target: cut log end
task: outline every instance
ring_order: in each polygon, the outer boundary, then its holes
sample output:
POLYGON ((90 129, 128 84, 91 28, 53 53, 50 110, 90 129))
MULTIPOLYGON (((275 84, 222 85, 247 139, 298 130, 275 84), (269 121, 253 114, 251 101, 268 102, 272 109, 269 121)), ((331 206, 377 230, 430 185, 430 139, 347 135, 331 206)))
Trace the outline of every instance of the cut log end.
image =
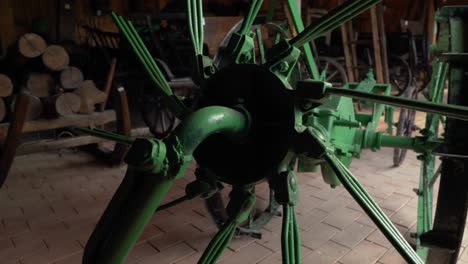
POLYGON ((45 66, 51 70, 55 71, 59 71, 63 70, 68 67, 70 61, 69 56, 67 52, 63 47, 56 45, 49 45, 51 46, 47 47, 42 55, 42 60, 45 66))
POLYGON ((7 76, 3 74, 0 74, 0 97, 6 97, 11 95, 13 91, 13 84, 10 78, 7 76))
POLYGON ((81 98, 77 95, 73 93, 63 93, 56 98, 55 105, 55 109, 58 115, 65 116, 75 114, 79 112, 81 107, 81 98))
POLYGON ((31 94, 37 97, 42 98, 50 96, 54 89, 55 85, 54 79, 53 79, 51 75, 43 73, 31 73, 27 81, 26 87, 31 94))
POLYGON ((63 88, 67 90, 76 89, 82 86, 84 78, 83 79, 83 74, 81 70, 75 67, 71 66, 72 67, 68 67, 61 72, 60 77, 60 81, 63 88))
MULTIPOLYGON (((40 99, 40 98, 31 95, 30 97, 30 101, 29 106, 27 110, 26 116, 26 120, 29 121, 38 119, 42 115, 43 111, 43 105, 40 99)), ((16 98, 12 101, 11 107, 11 111, 13 112, 15 110, 16 98)))
POLYGON ((43 54, 47 47, 47 45, 44 39, 40 36, 36 34, 32 33, 27 33, 20 37, 18 45, 19 51, 24 57, 30 58, 34 58, 39 56, 43 54))

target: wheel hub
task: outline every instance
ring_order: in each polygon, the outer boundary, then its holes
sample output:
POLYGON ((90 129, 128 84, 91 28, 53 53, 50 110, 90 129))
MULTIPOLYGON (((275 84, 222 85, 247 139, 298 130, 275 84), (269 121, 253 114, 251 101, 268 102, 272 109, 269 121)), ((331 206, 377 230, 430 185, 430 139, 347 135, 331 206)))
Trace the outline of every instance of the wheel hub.
POLYGON ((283 82, 266 67, 253 64, 244 64, 240 65, 232 65, 224 68, 207 80, 207 84, 202 103, 204 106, 219 105, 234 108, 242 108, 250 114, 251 120, 251 130, 246 139, 241 142, 222 135, 213 135, 197 148, 194 155, 200 166, 212 170, 221 181, 231 184, 245 184, 254 183, 272 175, 276 172, 277 166, 288 150, 288 143, 294 128, 294 105, 293 100, 283 82))

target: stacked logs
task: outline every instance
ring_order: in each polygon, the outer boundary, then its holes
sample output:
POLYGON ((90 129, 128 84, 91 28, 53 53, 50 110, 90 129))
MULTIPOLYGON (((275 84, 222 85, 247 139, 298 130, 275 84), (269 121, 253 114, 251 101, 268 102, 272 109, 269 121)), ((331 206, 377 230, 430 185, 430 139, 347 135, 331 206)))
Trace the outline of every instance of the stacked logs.
POLYGON ((96 87, 94 81, 85 79, 82 72, 79 68, 70 65, 70 58, 67 52, 62 46, 56 45, 47 45, 46 41, 39 35, 32 33, 27 33, 19 38, 18 43, 18 51, 25 60, 35 61, 34 65, 39 65, 39 67, 35 67, 16 80, 13 80, 5 74, 0 74, 0 121, 4 119, 7 110, 4 102, 10 102, 10 111, 13 111, 16 97, 15 93, 26 92, 30 94, 32 98, 27 114, 27 120, 33 120, 43 117, 51 117, 64 116, 76 114, 88 114, 93 113, 96 109, 96 105, 105 103, 107 99, 107 94, 96 87))

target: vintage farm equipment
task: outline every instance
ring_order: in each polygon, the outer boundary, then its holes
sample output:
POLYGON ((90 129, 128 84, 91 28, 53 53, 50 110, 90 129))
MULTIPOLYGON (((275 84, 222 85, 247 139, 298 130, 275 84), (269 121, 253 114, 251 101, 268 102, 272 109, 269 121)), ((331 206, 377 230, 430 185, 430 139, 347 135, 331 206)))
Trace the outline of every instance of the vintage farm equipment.
POLYGON ((283 39, 265 51, 258 31, 251 29, 263 1, 253 0, 251 8, 238 30, 231 37, 224 53, 216 65, 202 54, 203 43, 202 0, 187 0, 187 10, 190 31, 194 46, 196 66, 194 80, 200 86, 201 94, 194 106, 188 108, 182 100, 173 94, 157 65, 143 45, 132 24, 114 13, 114 19, 134 50, 153 82, 164 98, 164 103, 183 121, 170 136, 163 140, 139 138, 134 139, 95 129, 79 129, 83 132, 132 145, 125 160, 129 165, 127 173, 96 227, 86 246, 83 263, 117 264, 123 262, 148 222, 160 206, 162 200, 176 179, 183 177, 188 166, 194 158, 199 166, 195 181, 186 186, 187 195, 161 207, 165 208, 194 197, 210 198, 218 192, 219 181, 233 186, 229 202, 224 210, 225 216, 219 224, 220 228, 198 263, 215 263, 240 226, 248 220, 255 205, 255 184, 268 180, 274 199, 263 216, 250 222, 261 226, 273 212, 280 204, 283 208, 282 247, 283 263, 301 263, 300 240, 295 208, 298 198, 298 184, 293 169, 297 166, 299 171, 312 171, 320 167, 325 181, 333 187, 342 184, 408 263, 454 263, 457 259, 466 219, 467 189, 467 158, 468 108, 460 105, 468 105, 468 91, 461 86, 467 80, 466 53, 463 31, 467 24, 468 7, 446 7, 438 13, 439 31, 438 57, 432 81, 431 100, 427 102, 390 96, 390 85, 376 84, 371 74, 361 83, 349 83, 341 88, 336 88, 325 82, 317 69, 308 42, 338 26, 379 2, 378 0, 349 0, 307 28, 303 26, 294 0, 287 1, 298 35, 289 40, 283 39), (358 157, 363 148, 377 150, 381 147, 395 147, 412 149, 419 153, 422 162, 420 184, 417 193, 419 197, 417 244, 414 250, 348 169, 353 157, 358 157), (417 138, 395 136, 375 131, 380 118, 389 106, 403 107, 429 112, 426 127, 417 138), (370 101, 374 106, 371 114, 355 113, 352 99, 370 101), (441 182, 434 222, 432 220, 432 186, 439 173, 441 182), (301 54, 313 79, 296 79, 301 54), (441 104, 445 77, 449 76, 448 104, 441 104), (437 131, 441 119, 445 124, 445 138, 439 137, 437 131), (434 170, 435 155, 443 156, 441 169, 434 170))

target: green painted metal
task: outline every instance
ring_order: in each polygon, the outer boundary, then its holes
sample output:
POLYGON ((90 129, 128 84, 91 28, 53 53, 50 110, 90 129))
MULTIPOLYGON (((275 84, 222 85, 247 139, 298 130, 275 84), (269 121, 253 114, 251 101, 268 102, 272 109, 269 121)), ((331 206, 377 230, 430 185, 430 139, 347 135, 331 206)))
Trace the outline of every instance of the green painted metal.
MULTIPOLYGON (((217 188, 208 182, 224 181, 234 186, 227 209, 228 219, 209 245, 199 262, 203 264, 215 263, 228 245, 240 224, 245 221, 253 222, 251 211, 255 204, 255 184, 262 180, 268 180, 277 203, 283 206, 282 247, 283 263, 300 263, 300 237, 295 208, 299 196, 296 175, 292 172, 297 162, 300 171, 312 171, 320 166, 325 181, 333 187, 342 184, 369 216, 408 263, 423 263, 427 251, 418 244, 417 254, 348 169, 353 157, 358 157, 364 148, 376 150, 382 147, 395 147, 412 149, 420 153, 422 159, 418 220, 418 235, 431 229, 432 193, 434 151, 443 145, 443 140, 437 137, 436 128, 441 115, 468 121, 468 107, 440 104, 448 66, 444 60, 437 61, 430 102, 424 102, 390 96, 390 85, 376 84, 372 74, 360 83, 350 83, 341 88, 331 88, 330 84, 320 81, 317 73, 312 80, 293 80, 301 52, 299 48, 326 32, 337 27, 375 4, 379 0, 350 0, 289 40, 282 39, 264 53, 260 47, 260 65, 256 65, 252 27, 263 1, 255 0, 239 30, 233 34, 219 68, 201 77, 200 85, 203 95, 199 108, 192 113, 176 107, 180 102, 171 92, 156 65, 130 23, 114 14, 114 19, 129 42, 154 83, 166 97, 172 100, 175 111, 183 116, 182 121, 170 137, 163 141, 151 139, 131 139, 96 130, 79 130, 132 145, 126 160, 129 164, 127 175, 105 212, 86 247, 84 263, 122 263, 175 179, 182 177, 189 163, 195 156, 202 169, 212 172, 214 179, 204 179, 205 183, 195 181, 192 185, 194 191, 189 193, 210 195, 217 188), (403 107, 429 112, 427 126, 421 136, 412 138, 394 136, 376 131, 378 123, 385 110, 387 122, 392 125, 391 109, 387 105, 403 107), (357 99, 372 103, 371 114, 356 113, 353 104, 357 99), (262 153, 256 164, 242 158, 250 156, 254 150, 262 153), (239 168, 243 170, 232 177, 231 172, 239 168), (245 173, 249 178, 242 178, 245 173)), ((200 75, 211 62, 201 55, 203 33, 201 1, 187 1, 190 31, 200 75)), ((296 26, 300 31, 302 22, 292 2, 288 2, 296 26)), ((451 26, 456 33, 462 28, 454 19, 451 26)), ((451 76, 455 81, 462 72, 454 69, 451 76)), ((313 57, 305 51, 313 73, 313 57)), ((261 31, 256 28, 257 39, 261 41, 261 31)), ((444 53, 445 46, 440 46, 438 52, 444 53)))
MULTIPOLYGON (((300 12, 297 5, 297 0, 287 0, 286 2, 294 24, 294 26, 297 32, 303 32, 304 30, 304 25, 301 16, 300 12)), ((314 60, 310 43, 306 43, 303 45, 303 49, 309 72, 311 75, 313 79, 319 79, 320 77, 317 67, 317 66, 314 60)))
POLYGON ((236 199, 231 200, 230 204, 228 205, 229 219, 214 237, 203 254, 198 263, 201 264, 207 264, 216 263, 223 252, 227 247, 234 236, 237 226, 248 219, 255 205, 255 201, 254 186, 248 186, 244 188, 240 187, 233 187, 235 188, 234 192, 237 191, 234 195, 236 199), (235 189, 243 188, 239 191, 235 189))
POLYGON ((281 237, 282 253, 282 262, 286 264, 301 264, 301 245, 298 225, 295 210, 293 205, 283 205, 283 217, 281 237))
POLYGON ((190 28, 190 33, 193 44, 195 55, 203 55, 203 42, 204 38, 203 21, 203 15, 202 0, 187 0, 188 25, 190 28))
POLYGON ((122 33, 130 44, 149 76, 154 85, 163 96, 163 98, 169 108, 179 117, 180 117, 186 114, 188 110, 185 106, 173 93, 167 81, 159 68, 136 31, 131 22, 128 22, 123 18, 115 13, 112 13, 112 16, 122 33))
POLYGON ((188 165, 191 161, 193 150, 206 138, 217 133, 241 137, 248 129, 248 119, 240 112, 222 106, 211 106, 195 111, 184 120, 184 125, 179 127, 166 141, 143 139, 138 139, 133 142, 126 160, 129 164, 129 168, 123 181, 104 213, 86 246, 83 263, 104 263, 115 264, 124 263, 125 259, 146 225, 150 220, 167 192, 176 178, 183 176, 188 165), (168 158, 172 160, 168 163, 168 158))
POLYGON ((289 42, 296 47, 300 47, 313 40, 317 38, 347 22, 358 15, 362 13, 373 5, 379 3, 381 0, 351 0, 344 3, 344 4, 333 10, 313 24, 307 27, 289 42))
POLYGON ((93 129, 77 127, 73 127, 72 129, 79 132, 107 139, 113 141, 130 145, 134 142, 134 139, 123 135, 109 132, 105 130, 94 128, 93 129))
MULTIPOLYGON (((418 199, 418 208, 416 238, 417 253, 424 259, 426 259, 428 255, 428 248, 421 245, 420 236, 432 229, 433 213, 432 207, 433 195, 433 185, 429 183, 432 182, 435 174, 435 156, 431 151, 427 151, 418 157, 421 161, 420 183, 417 191, 418 199)), ((448 71, 448 63, 440 60, 436 60, 431 81, 431 86, 429 91, 429 95, 432 103, 440 103, 443 99, 443 92, 448 71)), ((438 137, 439 124, 440 116, 433 114, 428 114, 426 118, 426 125, 424 131, 421 131, 426 142, 438 137)))
POLYGON ((429 102, 405 98, 382 95, 370 93, 359 91, 355 91, 347 89, 333 88, 327 88, 326 93, 354 98, 355 99, 366 100, 399 107, 407 108, 430 113, 442 115, 456 119, 464 120, 468 120, 468 107, 429 102))
MULTIPOLYGON (((402 256, 408 263, 424 263, 401 234, 399 232, 390 220, 356 179, 347 168, 333 153, 331 146, 322 146, 324 151, 324 158, 332 168, 347 190, 364 210, 367 214, 402 256)), ((324 139, 317 132, 310 129, 309 132, 315 138, 319 141, 324 139)))

